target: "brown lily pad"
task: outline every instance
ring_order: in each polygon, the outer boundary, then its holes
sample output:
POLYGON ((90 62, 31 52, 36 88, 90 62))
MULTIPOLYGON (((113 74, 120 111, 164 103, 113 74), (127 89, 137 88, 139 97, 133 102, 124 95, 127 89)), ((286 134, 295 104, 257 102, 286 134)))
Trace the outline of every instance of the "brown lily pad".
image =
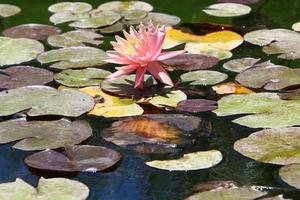
POLYGON ((212 100, 200 99, 187 99, 189 100, 185 100, 178 103, 176 109, 182 111, 191 112, 193 113, 202 112, 215 110, 217 107, 217 102, 212 100))

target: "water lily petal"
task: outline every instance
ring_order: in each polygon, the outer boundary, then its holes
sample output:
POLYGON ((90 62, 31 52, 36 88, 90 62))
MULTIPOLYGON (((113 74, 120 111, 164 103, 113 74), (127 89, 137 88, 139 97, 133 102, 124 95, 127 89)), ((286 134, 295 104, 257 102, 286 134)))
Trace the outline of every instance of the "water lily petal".
POLYGON ((157 79, 166 84, 171 86, 175 86, 174 85, 171 79, 165 69, 157 62, 153 62, 149 64, 147 68, 147 71, 151 74, 157 79))
POLYGON ((178 50, 180 51, 165 52, 161 53, 158 57, 157 60, 161 60, 160 61, 168 59, 182 54, 186 52, 185 50, 178 50))
POLYGON ((115 79, 124 75, 126 75, 132 72, 139 67, 137 66, 139 65, 126 65, 128 66, 119 67, 117 71, 107 77, 107 79, 115 79))
POLYGON ((138 69, 137 67, 136 75, 135 84, 135 88, 139 89, 143 89, 144 75, 146 71, 146 67, 139 67, 138 69))

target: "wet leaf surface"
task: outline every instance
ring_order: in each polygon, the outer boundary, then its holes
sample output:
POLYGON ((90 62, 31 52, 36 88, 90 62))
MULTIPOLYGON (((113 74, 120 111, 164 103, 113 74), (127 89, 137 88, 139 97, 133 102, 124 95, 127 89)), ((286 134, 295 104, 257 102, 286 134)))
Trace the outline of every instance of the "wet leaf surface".
POLYGON ((82 2, 59 2, 61 3, 51 4, 53 5, 49 6, 48 11, 52 12, 53 13, 59 13, 68 11, 74 13, 84 13, 89 11, 92 10, 92 6, 90 4, 82 2))
POLYGON ((14 5, 6 4, 0 4, 0 16, 5 18, 8 17, 13 16, 21 12, 21 9, 18 7, 14 5))
POLYGON ((177 104, 176 109, 182 111, 194 113, 201 112, 211 111, 216 109, 217 107, 217 102, 215 101, 203 99, 190 99, 182 101, 177 104))
POLYGON ((279 172, 279 176, 280 176, 282 180, 291 186, 296 187, 294 188, 300 189, 300 181, 299 183, 300 177, 300 164, 292 164, 280 168, 279 172))
POLYGON ((221 82, 227 79, 228 75, 217 71, 203 70, 199 70, 197 71, 189 72, 181 75, 180 77, 182 81, 182 83, 186 83, 190 85, 196 85, 196 86, 200 85, 204 86, 209 85, 213 85, 221 82))
POLYGON ((206 14, 219 17, 235 17, 245 15, 250 13, 251 11, 251 7, 237 3, 218 3, 220 4, 215 4, 211 5, 204 9, 203 10, 206 14))
POLYGON ((228 61, 227 62, 223 64, 223 68, 224 68, 230 71, 236 72, 240 72, 252 67, 258 62, 260 61, 260 59, 250 58, 238 58, 240 59, 235 59, 228 61))

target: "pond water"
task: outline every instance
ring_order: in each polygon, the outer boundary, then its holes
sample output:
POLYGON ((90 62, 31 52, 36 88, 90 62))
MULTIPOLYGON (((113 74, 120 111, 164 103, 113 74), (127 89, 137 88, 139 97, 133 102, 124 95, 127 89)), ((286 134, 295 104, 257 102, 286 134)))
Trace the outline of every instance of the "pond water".
MULTIPOLYGON (((113 120, 99 117, 80 117, 89 121, 93 129, 93 137, 86 142, 86 144, 106 146, 116 150, 122 154, 123 158, 117 169, 105 172, 69 174, 42 173, 28 168, 23 161, 24 157, 32 153, 12 149, 10 144, 0 146, 0 183, 8 182, 20 178, 35 186, 40 176, 51 177, 62 176, 81 181, 91 189, 89 199, 114 200, 165 200, 169 199, 176 200, 181 200, 192 194, 192 187, 197 183, 222 180, 232 180, 244 185, 257 185, 278 187, 274 194, 284 194, 287 198, 300 199, 300 192, 288 186, 279 179, 278 174, 279 166, 260 163, 241 155, 233 149, 233 144, 237 139, 245 137, 259 129, 248 128, 232 123, 232 117, 217 117, 214 113, 209 112, 196 115, 210 121, 212 125, 212 135, 198 142, 192 147, 181 152, 166 154, 143 154, 116 146, 103 140, 101 136, 101 131, 110 126, 113 120), (185 152, 216 149, 221 151, 224 157, 221 163, 211 169, 182 172, 172 172, 154 169, 144 165, 145 161, 157 159, 167 159, 179 157, 185 152)), ((262 27, 271 28, 291 28, 292 24, 300 20, 300 0, 263 0, 253 5, 251 14, 244 16, 232 18, 213 17, 205 14, 201 9, 216 2, 212 0, 165 0, 161 1, 155 0, 145 0, 153 5, 155 11, 176 15, 181 18, 183 22, 201 22, 223 24, 230 24, 238 27, 241 32, 248 28, 262 27)), ((1 0, 1 3, 7 3, 16 5, 22 8, 22 12, 15 16, 1 20, 1 30, 20 24, 31 23, 52 24, 48 21, 51 14, 47 11, 48 6, 61 1, 49 0, 1 0)), ((268 57, 262 52, 260 47, 245 43, 232 51, 233 58, 250 57, 262 58, 266 60, 270 59, 275 63, 293 67, 300 66, 300 61, 291 61, 277 60, 275 56, 268 57)), ((108 41, 112 39, 112 36, 105 36, 105 42, 100 47, 105 50, 111 48, 108 41)), ((81 0, 89 3, 95 7, 106 1, 100 0, 81 0)), ((226 71, 221 66, 226 61, 221 61, 213 68, 219 71, 226 71)), ((66 31, 68 26, 59 26, 66 31)), ((39 65, 36 61, 32 65, 39 65)))

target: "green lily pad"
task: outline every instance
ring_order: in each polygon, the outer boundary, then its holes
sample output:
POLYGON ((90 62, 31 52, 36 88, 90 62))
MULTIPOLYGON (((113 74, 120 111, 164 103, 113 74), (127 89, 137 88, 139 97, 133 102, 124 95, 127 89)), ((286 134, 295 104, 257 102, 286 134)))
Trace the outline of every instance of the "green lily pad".
MULTIPOLYGON (((218 58, 220 60, 228 59, 232 57, 233 54, 230 51, 216 48, 209 49, 203 50, 204 49, 199 50, 199 46, 200 47, 203 45, 200 43, 187 42, 184 49, 188 52, 194 54, 200 54, 204 56, 208 56, 218 58)), ((207 45, 206 43, 205 45, 207 45)))
POLYGON ((124 24, 120 22, 116 22, 115 24, 102 28, 99 29, 101 33, 106 34, 120 32, 125 28, 125 25, 124 24))
POLYGON ((0 16, 5 18, 8 17, 15 15, 21 12, 21 9, 18 7, 14 5, 6 4, 0 4, 0 16))
POLYGON ((44 50, 44 45, 39 42, 34 40, 22 38, 17 39, 5 37, 0 37, 0 41, 1 45, 0 50, 0 66, 18 64, 32 60, 36 58, 38 54, 42 53, 44 50))
POLYGON ((258 62, 260 61, 260 59, 250 58, 241 58, 237 59, 234 59, 227 62, 223 64, 223 68, 224 68, 230 71, 236 72, 240 72, 252 67, 258 62))
POLYGON ((104 78, 111 74, 110 72, 105 70, 93 68, 86 68, 88 69, 76 70, 70 70, 72 69, 62 71, 62 72, 55 74, 54 78, 56 82, 69 87, 80 87, 89 86, 100 85, 104 78))
POLYGON ((228 77, 228 75, 220 72, 208 70, 199 70, 197 71, 189 72, 181 75, 180 77, 182 81, 182 83, 187 83, 190 85, 197 85, 195 86, 202 85, 204 86, 209 85, 214 85, 223 81, 227 79, 228 77))
POLYGON ((109 11, 105 11, 98 13, 95 17, 95 15, 89 18, 82 19, 73 23, 69 24, 69 26, 79 28, 97 28, 111 25, 115 23, 121 19, 121 16, 117 13, 116 13, 109 11))
POLYGON ((182 158, 171 160, 157 160, 146 162, 146 165, 159 169, 173 171, 183 171, 194 170, 205 169, 210 168, 220 163, 223 157, 220 151, 214 150, 210 150, 208 151, 201 151, 192 153, 184 154, 182 158))
MULTIPOLYGON (((153 24, 158 25, 173 26, 178 24, 182 21, 181 20, 180 18, 176 16, 163 13, 155 12, 152 12, 148 13, 147 17, 143 18, 142 21, 143 23, 147 23, 151 21, 153 24)), ((135 23, 138 24, 139 22, 135 23)))
POLYGON ((38 61, 43 64, 56 62, 58 62, 53 64, 49 67, 54 68, 60 69, 79 68, 83 68, 102 65, 106 63, 104 60, 106 56, 105 52, 103 50, 91 47, 69 47, 67 48, 63 48, 55 50, 48 51, 43 53, 38 56, 38 61))
POLYGON ((300 32, 300 22, 296 22, 298 23, 294 23, 292 26, 292 29, 295 31, 300 32))
POLYGON ((87 186, 82 183, 77 181, 64 178, 56 178, 46 179, 42 177, 39 181, 37 188, 35 188, 30 185, 22 180, 17 178, 16 181, 7 183, 0 183, 0 199, 13 200, 19 199, 20 200, 37 200, 41 199, 46 200, 60 199, 69 200, 82 200, 87 198, 89 194, 89 190, 87 186))
POLYGON ((282 42, 278 42, 272 43, 268 46, 263 47, 263 52, 270 55, 277 54, 281 54, 277 57, 282 59, 291 60, 300 59, 300 41, 280 41, 282 42))
POLYGON ((235 142, 234 149, 245 156, 261 162, 282 165, 287 165, 300 162, 299 146, 300 136, 300 127, 290 127, 288 128, 280 128, 266 129, 253 133, 246 138, 241 139, 235 142))
POLYGON ((84 13, 89 11, 92 10, 92 6, 90 4, 82 2, 62 2, 51 5, 47 10, 53 13, 59 13, 68 11, 74 13, 84 13))
POLYGON ((3 70, 0 70, 0 88, 5 89, 12 89, 25 86, 34 85, 42 85, 51 82, 53 79, 53 73, 45 69, 37 68, 29 66, 17 66, 13 67, 7 68, 3 70))
POLYGON ((213 111, 219 116, 224 116, 244 114, 248 114, 247 116, 241 117, 233 121, 234 122, 246 126, 254 128, 275 128, 292 126, 300 124, 300 118, 299 114, 300 110, 300 100, 288 100, 290 101, 283 100, 275 93, 251 93, 253 94, 241 95, 231 95, 224 97, 218 101, 218 109, 213 111))
POLYGON ((58 148, 63 147, 68 144, 78 144, 92 136, 92 129, 88 123, 84 121, 76 121, 72 122, 65 119, 58 120, 54 121, 27 121, 24 117, 19 119, 6 121, 0 123, 0 143, 3 144, 15 141, 22 140, 13 145, 13 148, 28 151, 50 149, 54 149, 58 148))
POLYGON ((50 18, 49 20, 53 23, 56 24, 60 24, 68 22, 76 21, 89 18, 90 17, 89 13, 73 13, 69 11, 65 11, 67 12, 62 12, 53 14, 50 18))
POLYGON ((27 110, 27 115, 31 116, 52 115, 60 115, 65 116, 76 117, 81 115, 91 110, 94 106, 94 101, 92 97, 84 93, 77 91, 59 91, 54 88, 49 87, 45 86, 27 86, 19 88, 0 92, 0 102, 2 102, 2 106, 0 108, 0 116, 8 116, 22 111, 27 110))
POLYGON ((279 175, 283 181, 292 186, 298 189, 300 189, 300 164, 292 164, 290 165, 284 166, 280 168, 279 173, 279 175))
POLYGON ((149 4, 145 2, 139 1, 109 1, 111 2, 104 3, 100 5, 97 9, 97 10, 101 10, 105 11, 110 10, 108 11, 113 11, 121 13, 125 11, 132 10, 142 10, 148 12, 152 11, 153 9, 153 7, 149 4))
POLYGON ((167 93, 166 94, 161 96, 162 95, 157 95, 151 98, 150 99, 149 103, 157 107, 162 107, 166 106, 175 108, 180 101, 183 101, 187 99, 187 97, 185 93, 179 90, 174 90, 176 91, 171 91, 167 93))
POLYGON ((126 20, 140 20, 146 17, 148 13, 146 13, 148 12, 143 10, 137 9, 139 10, 127 10, 123 13, 125 21, 126 20))
POLYGON ((218 3, 220 4, 215 4, 211 5, 203 10, 206 14, 219 17, 235 17, 245 15, 250 13, 252 8, 246 5, 234 3, 218 3))
POLYGON ((55 35, 48 37, 48 42, 51 46, 58 47, 68 47, 81 46, 85 46, 84 43, 95 45, 97 45, 97 46, 103 42, 104 41, 98 40, 104 36, 101 35, 90 31, 80 30, 75 30, 77 31, 72 31, 59 35, 55 35))

